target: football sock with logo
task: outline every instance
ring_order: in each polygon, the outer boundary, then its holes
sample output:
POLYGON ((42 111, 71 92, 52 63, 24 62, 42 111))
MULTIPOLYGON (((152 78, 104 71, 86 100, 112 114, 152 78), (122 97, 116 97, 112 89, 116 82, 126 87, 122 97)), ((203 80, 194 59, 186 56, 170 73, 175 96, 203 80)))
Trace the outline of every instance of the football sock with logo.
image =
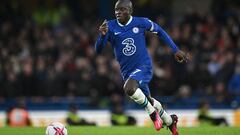
POLYGON ((161 103, 155 99, 153 98, 152 97, 153 101, 154 99, 153 106, 159 110, 159 114, 164 123, 168 126, 170 126, 172 123, 172 119, 170 115, 163 109, 161 103))
POLYGON ((139 87, 131 97, 130 95, 131 100, 132 98, 133 100, 144 108, 146 109, 144 110, 146 110, 148 114, 152 114, 155 110, 155 109, 148 100, 146 96, 144 94, 140 88, 139 87))

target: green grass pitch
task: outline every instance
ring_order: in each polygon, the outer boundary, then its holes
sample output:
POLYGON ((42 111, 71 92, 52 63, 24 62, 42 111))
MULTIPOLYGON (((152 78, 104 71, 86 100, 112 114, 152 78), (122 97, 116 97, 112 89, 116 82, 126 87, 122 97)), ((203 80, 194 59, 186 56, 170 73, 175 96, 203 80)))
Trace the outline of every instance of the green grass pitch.
MULTIPOLYGON (((165 128, 160 130, 159 132, 155 131, 153 127, 128 127, 125 126, 121 127, 67 127, 68 131, 68 135, 171 135, 170 131, 165 128)), ((180 128, 179 131, 180 135, 240 135, 240 127, 198 127, 194 128, 180 128)), ((4 128, 0 128, 0 135, 45 135, 45 128, 35 128, 31 127, 25 128, 14 128, 6 127, 4 128)))

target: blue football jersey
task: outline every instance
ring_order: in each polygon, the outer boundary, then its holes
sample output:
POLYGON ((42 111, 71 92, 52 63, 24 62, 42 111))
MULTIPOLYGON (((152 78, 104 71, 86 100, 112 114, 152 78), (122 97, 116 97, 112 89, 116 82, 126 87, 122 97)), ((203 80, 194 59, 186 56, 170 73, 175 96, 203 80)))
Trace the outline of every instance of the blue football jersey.
POLYGON ((160 39, 163 39, 168 45, 172 50, 174 53, 178 51, 178 48, 164 30, 158 25, 147 18, 137 17, 133 17, 131 16, 128 22, 124 25, 120 24, 116 19, 108 21, 108 25, 109 29, 106 35, 104 36, 99 35, 99 37, 95 45, 95 50, 99 53, 106 44, 108 40, 109 41, 114 49, 114 53, 116 58, 120 65, 122 74, 125 80, 126 75, 134 71, 138 67, 142 65, 148 65, 151 69, 152 67, 152 62, 147 50, 145 36, 145 32, 148 31, 158 34, 160 39))

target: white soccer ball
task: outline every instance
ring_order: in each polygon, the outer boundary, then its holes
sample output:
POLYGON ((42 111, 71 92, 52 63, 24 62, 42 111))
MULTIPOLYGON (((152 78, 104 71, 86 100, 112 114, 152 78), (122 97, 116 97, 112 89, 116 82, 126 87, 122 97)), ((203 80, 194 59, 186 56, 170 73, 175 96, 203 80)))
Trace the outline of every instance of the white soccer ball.
POLYGON ((53 122, 47 126, 46 131, 46 135, 67 135, 67 129, 66 128, 62 123, 58 122, 53 122))

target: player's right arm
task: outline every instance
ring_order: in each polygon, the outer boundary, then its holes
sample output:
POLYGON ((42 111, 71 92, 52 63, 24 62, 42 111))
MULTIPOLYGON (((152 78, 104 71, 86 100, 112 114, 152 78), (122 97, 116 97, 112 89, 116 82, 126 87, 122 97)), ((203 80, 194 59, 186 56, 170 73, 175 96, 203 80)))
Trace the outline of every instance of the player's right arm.
POLYGON ((99 28, 99 35, 97 40, 95 44, 95 49, 97 53, 100 53, 102 49, 106 46, 108 39, 109 36, 108 31, 109 27, 108 29, 108 24, 107 20, 104 20, 104 21, 100 27, 99 28))

